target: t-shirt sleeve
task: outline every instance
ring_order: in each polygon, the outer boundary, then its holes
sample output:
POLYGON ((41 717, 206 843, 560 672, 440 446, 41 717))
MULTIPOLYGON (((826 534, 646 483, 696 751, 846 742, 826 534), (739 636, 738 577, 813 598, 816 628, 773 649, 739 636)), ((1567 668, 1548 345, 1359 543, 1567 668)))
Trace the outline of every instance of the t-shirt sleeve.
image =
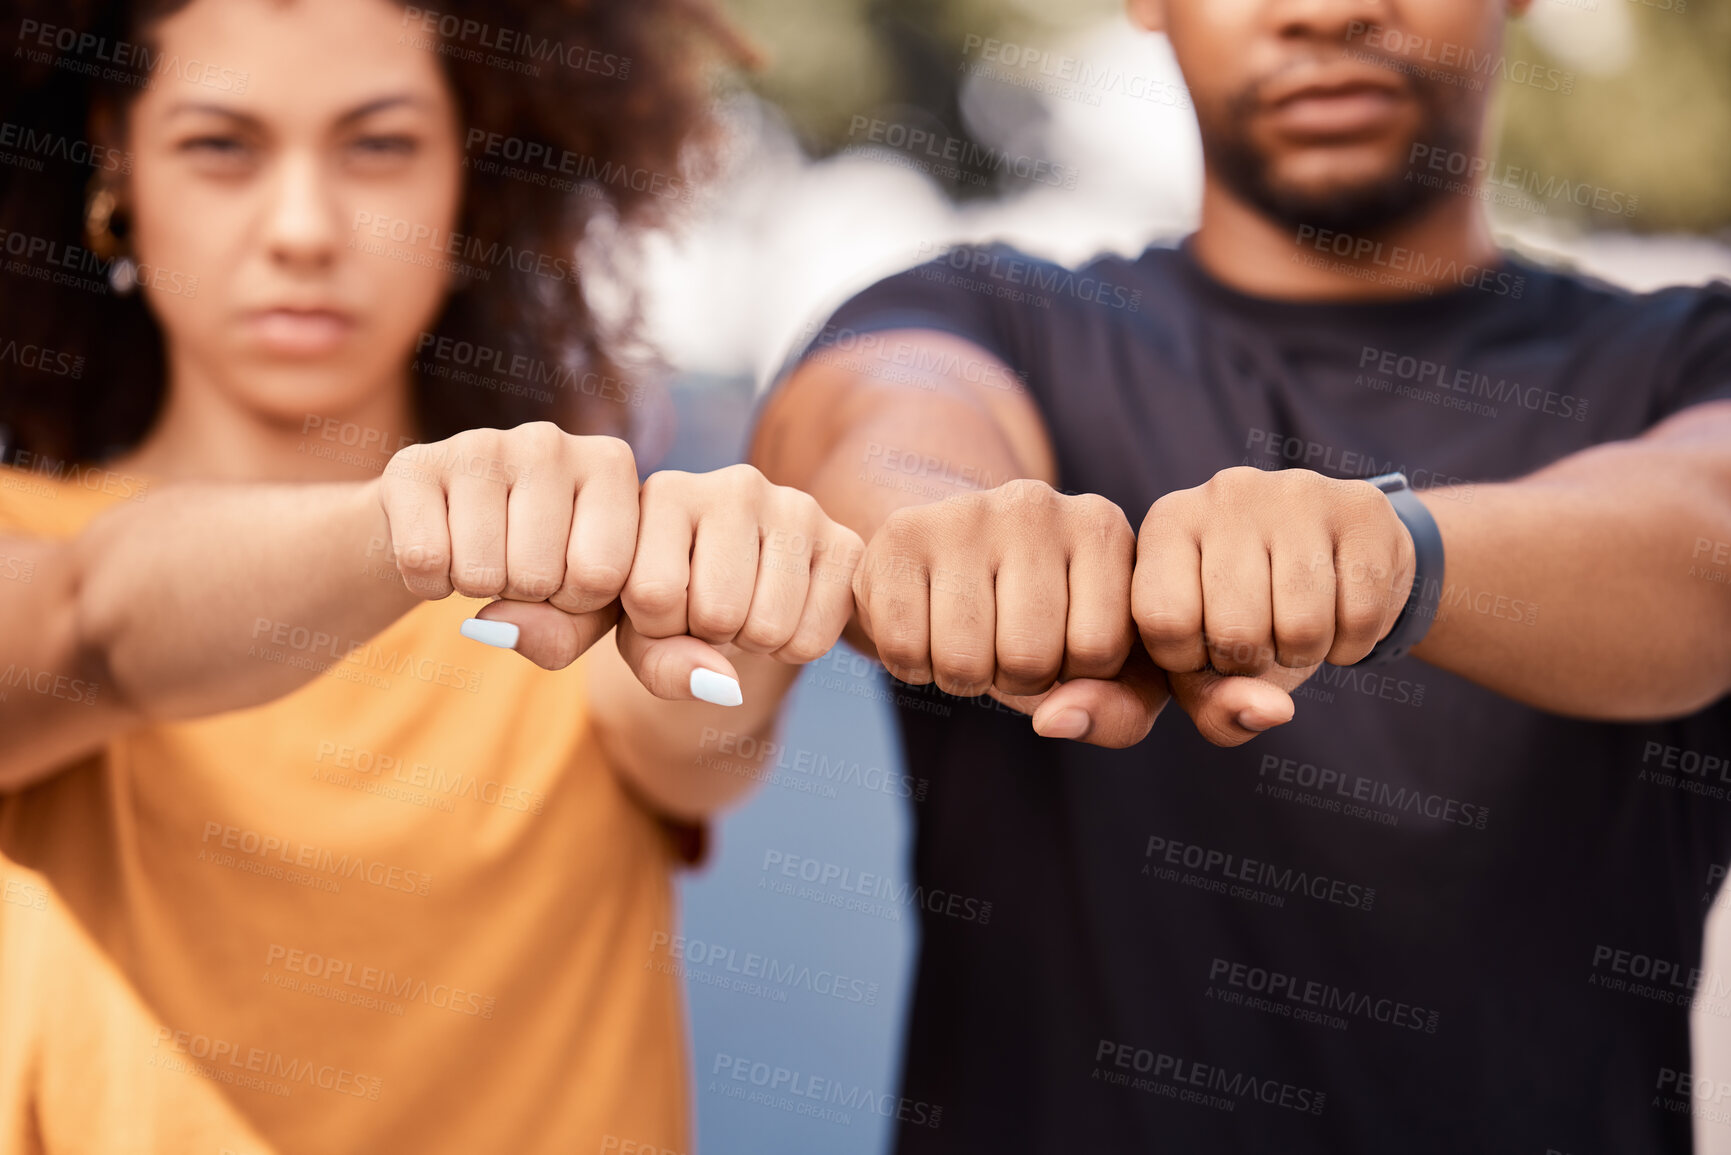
POLYGON ((1685 311, 1667 354, 1665 369, 1660 375, 1653 418, 1655 422, 1691 406, 1717 400, 1731 400, 1731 284, 1720 281, 1705 287, 1675 290, 1685 311))
POLYGON ((931 261, 881 280, 844 303, 811 339, 795 350, 776 379, 778 383, 807 358, 828 348, 851 353, 873 334, 899 329, 926 329, 948 333, 980 346, 1025 378, 1029 365, 1027 338, 1043 320, 1040 294, 1026 289, 1032 271, 1050 266, 1002 245, 958 247, 931 261))

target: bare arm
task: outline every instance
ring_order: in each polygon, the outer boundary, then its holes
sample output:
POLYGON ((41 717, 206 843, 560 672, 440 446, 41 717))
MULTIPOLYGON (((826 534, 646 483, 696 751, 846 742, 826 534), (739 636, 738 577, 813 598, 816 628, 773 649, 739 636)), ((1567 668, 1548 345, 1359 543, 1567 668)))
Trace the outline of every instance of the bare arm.
POLYGON ((293 690, 339 659, 346 645, 365 641, 414 605, 392 562, 375 483, 312 486, 176 486, 158 489, 148 501, 107 510, 77 536, 63 543, 13 538, 0 541, 0 552, 32 560, 31 580, 0 587, 0 668, 13 671, 0 702, 0 791, 20 788, 147 720, 194 717, 264 703, 293 690), (286 638, 295 664, 261 660, 258 649, 282 650, 286 638))
POLYGON ((896 678, 966 696, 986 692, 1031 715, 1035 732, 1110 746, 1130 745, 1144 737, 1168 695, 1162 678, 1134 645, 1128 598, 1135 539, 1122 512, 1101 496, 1057 494, 1055 457, 1038 407, 1006 366, 972 342, 929 330, 884 332, 859 352, 816 354, 799 367, 766 409, 751 454, 771 478, 810 491, 833 517, 861 534, 868 546, 855 578, 856 615, 845 636, 864 653, 877 655, 896 678), (948 372, 910 372, 909 365, 946 365, 948 372))
POLYGON ((1716 402, 1681 412, 1635 439, 1591 447, 1515 482, 1423 494, 1444 538, 1447 570, 1437 619, 1415 655, 1514 699, 1555 712, 1608 720, 1631 721, 1688 715, 1731 692, 1731 439, 1731 402, 1716 402))
MULTIPOLYGON (((866 354, 847 357, 820 353, 806 360, 769 401, 749 454, 771 480, 812 492, 830 515, 869 542, 888 516, 899 509, 930 503, 955 494, 990 489, 1023 477, 1055 484, 1056 464, 1043 421, 1031 398, 1021 389, 981 385, 979 380, 1014 381, 1013 373, 989 353, 970 342, 939 332, 911 330, 881 333, 885 348, 904 341, 935 355, 928 361, 962 366, 990 364, 993 373, 927 373, 912 381, 891 361, 866 354)), ((844 636, 865 654, 876 652, 855 621, 844 636)))

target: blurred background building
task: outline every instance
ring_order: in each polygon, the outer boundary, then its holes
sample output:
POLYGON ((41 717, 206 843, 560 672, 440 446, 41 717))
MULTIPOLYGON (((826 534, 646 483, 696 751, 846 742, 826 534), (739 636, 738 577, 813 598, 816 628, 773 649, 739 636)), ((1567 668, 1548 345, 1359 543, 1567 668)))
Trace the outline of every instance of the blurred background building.
MULTIPOLYGON (((1200 149, 1190 103, 1164 40, 1133 30, 1116 0, 725 0, 734 20, 768 55, 760 74, 719 80, 730 132, 722 171, 678 235, 646 241, 646 334, 672 369, 672 406, 659 412, 641 456, 668 466, 705 470, 740 458, 754 402, 792 348, 854 290, 962 240, 999 239, 1068 263, 1107 249, 1128 255, 1193 228, 1199 199, 1200 149)), ((910 902, 859 902, 863 910, 785 888, 786 870, 835 868, 893 898, 907 884, 908 814, 924 787, 905 779, 881 672, 842 648, 803 676, 765 786, 719 826, 712 863, 683 884, 683 962, 692 1013, 700 1150, 713 1153, 861 1153, 887 1151, 917 920, 910 902), (802 1097, 816 1079, 837 1082, 850 1109, 802 1097), (767 1064, 774 1086, 733 1078, 742 1064, 767 1064)), ((1494 98, 1489 214, 1504 244, 1635 288, 1731 276, 1731 4, 1724 0, 1539 0, 1513 27, 1504 52, 1510 62, 1558 70, 1568 91, 1504 83, 1494 98)), ((1700 1059, 1700 1074, 1731 1075, 1730 1026, 1726 1040, 1700 1059)), ((1703 1150, 1731 1150, 1724 1136, 1702 1135, 1703 1150)))

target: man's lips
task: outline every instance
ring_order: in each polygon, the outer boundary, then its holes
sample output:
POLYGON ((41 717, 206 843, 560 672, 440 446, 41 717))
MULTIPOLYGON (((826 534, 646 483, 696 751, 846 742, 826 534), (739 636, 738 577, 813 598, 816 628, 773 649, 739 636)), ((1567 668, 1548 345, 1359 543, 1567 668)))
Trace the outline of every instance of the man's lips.
POLYGON ((1399 114, 1409 95, 1404 85, 1381 69, 1357 68, 1310 70, 1276 85, 1264 94, 1265 114, 1277 130, 1290 135, 1317 138, 1362 135, 1382 129, 1399 114))
POLYGON ((1393 119, 1403 104, 1403 97, 1387 89, 1355 87, 1331 90, 1314 90, 1298 94, 1274 106, 1268 116, 1277 128, 1289 135, 1311 137, 1337 137, 1361 135, 1380 129, 1393 119))
POLYGON ((244 315, 244 327, 252 342, 265 351, 290 356, 315 356, 331 352, 343 343, 355 327, 353 316, 339 310, 316 308, 308 309, 283 307, 254 310, 244 315))

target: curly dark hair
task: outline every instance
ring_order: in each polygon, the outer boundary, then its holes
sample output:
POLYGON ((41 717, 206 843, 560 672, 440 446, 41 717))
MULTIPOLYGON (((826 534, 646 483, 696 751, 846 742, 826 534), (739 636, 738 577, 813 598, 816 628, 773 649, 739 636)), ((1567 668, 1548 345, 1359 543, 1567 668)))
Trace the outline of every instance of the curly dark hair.
MULTIPOLYGON (((542 184, 505 159, 465 165, 460 231, 488 253, 558 254, 575 262, 576 247, 599 221, 629 231, 662 224, 712 165, 715 130, 706 61, 713 51, 749 67, 754 53, 706 0, 434 0, 439 9, 405 8, 405 21, 438 52, 457 97, 466 142, 505 138, 565 159, 566 179, 542 184)), ((0 74, 0 352, 0 459, 30 453, 90 464, 128 449, 142 440, 162 405, 165 391, 163 337, 139 295, 109 291, 109 260, 90 249, 85 232, 87 195, 97 172, 127 165, 124 155, 88 142, 93 109, 121 110, 149 77, 151 28, 189 0, 7 0, 0 5, 0 33, 14 31, 18 48, 0 74)), ((617 359, 636 309, 607 333, 586 299, 581 278, 527 275, 494 259, 448 299, 424 345, 457 353, 431 373, 417 361, 415 394, 420 436, 433 441, 465 429, 551 419, 570 431, 630 436, 639 388, 626 384, 617 359), (478 347, 496 363, 536 366, 537 389, 513 389, 454 367, 478 347)))

